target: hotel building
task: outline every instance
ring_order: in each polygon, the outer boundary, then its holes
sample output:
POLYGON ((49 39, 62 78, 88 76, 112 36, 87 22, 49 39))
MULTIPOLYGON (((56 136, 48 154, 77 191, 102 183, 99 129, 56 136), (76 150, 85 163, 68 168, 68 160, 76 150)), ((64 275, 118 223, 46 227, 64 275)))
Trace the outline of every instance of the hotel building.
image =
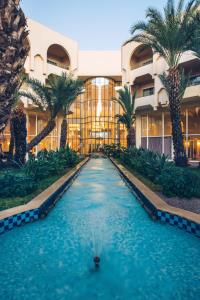
MULTIPOLYGON (((54 31, 36 22, 29 19, 28 24, 30 32, 29 36, 30 52, 25 64, 25 72, 29 77, 36 78, 45 84, 51 74, 61 75, 63 71, 72 74, 85 82, 85 92, 79 96, 71 107, 68 117, 68 145, 83 154, 99 150, 105 144, 119 143, 126 147, 126 130, 124 126, 117 123, 116 114, 122 113, 120 106, 113 98, 117 96, 116 90, 122 85, 129 85, 131 91, 137 91, 136 106, 136 145, 173 157, 173 148, 171 134, 171 125, 168 107, 168 97, 158 76, 168 69, 164 60, 156 54, 153 54, 152 49, 146 48, 142 45, 131 41, 118 51, 80 51, 77 42, 54 31)), ((185 92, 182 105, 182 125, 185 141, 186 151, 190 159, 200 160, 200 61, 189 52, 182 56, 180 63, 190 78, 189 84, 185 92)), ((44 114, 29 100, 23 99, 24 106, 27 116, 28 142, 45 126, 48 116, 44 114)), ((34 149, 36 152, 42 149, 57 149, 59 145, 60 127, 62 119, 58 116, 57 125, 53 132, 34 149)), ((1 141, 4 151, 8 151, 10 136, 8 125, 1 141)), ((28 89, 24 85, 22 89, 28 89)))

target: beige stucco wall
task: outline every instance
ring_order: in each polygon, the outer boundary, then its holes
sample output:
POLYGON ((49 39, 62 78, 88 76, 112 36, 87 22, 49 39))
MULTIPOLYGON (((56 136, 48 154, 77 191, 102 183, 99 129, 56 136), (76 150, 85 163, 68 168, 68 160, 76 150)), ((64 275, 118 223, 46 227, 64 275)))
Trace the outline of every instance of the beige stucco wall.
POLYGON ((58 44, 64 48, 68 54, 70 59, 70 70, 75 74, 77 73, 78 61, 78 43, 75 41, 58 33, 39 23, 28 18, 29 39, 30 47, 30 54, 26 62, 25 67, 27 73, 32 77, 34 77, 44 82, 50 73, 53 72, 59 75, 63 71, 58 69, 54 66, 47 64, 47 52, 49 47, 54 44, 58 44))
POLYGON ((77 76, 85 78, 97 76, 101 76, 110 77, 117 80, 121 80, 121 51, 80 51, 79 47, 77 42, 59 33, 58 33, 39 23, 28 18, 29 39, 30 47, 30 52, 29 56, 26 61, 25 66, 26 71, 30 76, 38 79, 44 82, 50 73, 60 75, 63 71, 67 71, 47 63, 47 52, 49 47, 54 44, 58 44, 64 48, 68 54, 70 59, 70 72, 77 76))
POLYGON ((88 77, 101 76, 117 78, 121 77, 121 54, 120 50, 118 51, 79 51, 79 58, 78 75, 88 77))

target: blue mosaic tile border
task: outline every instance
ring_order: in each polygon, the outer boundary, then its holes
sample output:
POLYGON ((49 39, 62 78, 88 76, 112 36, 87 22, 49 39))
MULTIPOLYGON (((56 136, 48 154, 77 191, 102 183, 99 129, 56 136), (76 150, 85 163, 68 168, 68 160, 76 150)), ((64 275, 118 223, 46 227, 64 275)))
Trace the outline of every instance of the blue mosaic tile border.
POLYGON ((36 209, 27 211, 14 215, 2 220, 0 220, 0 234, 1 234, 12 229, 17 226, 21 226, 21 225, 32 222, 38 219, 39 217, 39 210, 38 208, 36 209))
POLYGON ((144 196, 144 195, 129 179, 121 170, 115 163, 115 162, 111 160, 111 161, 118 170, 124 179, 126 183, 128 183, 129 188, 134 191, 138 200, 142 206, 153 219, 158 220, 164 223, 167 223, 173 226, 177 226, 177 227, 190 233, 200 238, 200 224, 194 222, 184 218, 180 216, 174 215, 157 209, 151 202, 148 198, 144 196))
POLYGON ((191 233, 195 235, 200 238, 200 224, 194 223, 196 222, 191 221, 179 216, 171 214, 167 212, 157 210, 157 216, 160 221, 164 223, 167 223, 173 226, 176 226, 181 229, 191 233))

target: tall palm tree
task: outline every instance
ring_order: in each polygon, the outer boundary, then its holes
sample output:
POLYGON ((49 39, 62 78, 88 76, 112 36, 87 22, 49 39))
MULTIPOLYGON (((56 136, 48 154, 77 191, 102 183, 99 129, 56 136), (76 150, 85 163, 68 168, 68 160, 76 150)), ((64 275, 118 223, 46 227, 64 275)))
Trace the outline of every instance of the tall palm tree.
POLYGON ((128 133, 127 136, 127 144, 128 148, 131 147, 135 146, 135 100, 136 94, 135 92, 133 96, 130 92, 128 86, 124 86, 124 88, 117 91, 119 95, 118 99, 117 99, 121 106, 123 110, 124 111, 122 115, 121 114, 117 114, 116 117, 118 120, 118 122, 124 124, 126 128, 128 133))
POLYGON ((70 107, 74 101, 83 91, 83 81, 77 79, 73 79, 71 76, 63 75, 62 77, 63 83, 65 86, 65 95, 66 97, 64 102, 63 100, 62 114, 63 118, 61 126, 60 144, 60 148, 65 148, 67 139, 67 115, 71 112, 69 111, 70 107))
POLYGON ((42 130, 37 136, 33 138, 27 146, 27 150, 28 152, 34 147, 39 144, 42 140, 52 132, 56 125, 56 118, 58 114, 62 111, 66 96, 65 94, 66 88, 61 77, 56 76, 52 76, 48 82, 48 86, 42 83, 36 79, 27 79, 26 81, 28 85, 32 92, 26 91, 19 91, 19 95, 27 98, 31 100, 34 104, 38 106, 38 108, 48 116, 48 121, 46 125, 42 130))
POLYGON ((148 8, 146 15, 147 22, 139 22, 132 27, 131 30, 132 38, 127 42, 135 41, 152 48, 155 53, 157 53, 164 58, 168 65, 168 70, 166 75, 160 77, 168 94, 169 100, 169 107, 172 125, 172 134, 174 149, 175 162, 177 166, 187 166, 187 159, 185 151, 181 123, 181 102, 186 85, 184 83, 185 81, 181 73, 179 66, 180 58, 185 51, 191 50, 191 41, 195 35, 197 27, 200 26, 197 10, 200 2, 195 0, 191 0, 185 5, 185 0, 179 0, 177 7, 175 5, 173 0, 168 0, 163 13, 154 8, 148 8))
POLYGON ((24 64, 29 51, 29 46, 27 42, 27 38, 28 32, 26 28, 27 24, 26 19, 22 10, 19 5, 20 0, 1 0, 0 3, 0 67, 0 134, 4 130, 9 119, 13 103, 13 96, 19 87, 20 81, 20 74, 22 73, 24 64))

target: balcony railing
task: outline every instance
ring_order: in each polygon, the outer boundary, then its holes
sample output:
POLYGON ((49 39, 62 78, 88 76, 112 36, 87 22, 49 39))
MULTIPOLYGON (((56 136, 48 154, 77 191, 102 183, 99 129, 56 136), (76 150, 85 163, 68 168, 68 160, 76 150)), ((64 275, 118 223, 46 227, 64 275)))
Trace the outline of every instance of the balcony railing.
POLYGON ((131 82, 135 81, 136 78, 146 76, 144 75, 150 74, 152 77, 153 73, 153 64, 149 62, 149 63, 142 66, 136 69, 131 70, 130 75, 130 80, 131 82))
POLYGON ((189 81, 188 86, 193 86, 200 85, 200 76, 198 75, 199 76, 191 77, 189 81))
POLYGON ((135 99, 135 107, 136 109, 141 108, 147 106, 155 107, 154 106, 154 101, 155 99, 154 94, 152 95, 147 96, 143 97, 140 97, 135 99))
POLYGON ((67 70, 69 70, 69 66, 68 66, 64 64, 62 64, 58 62, 53 61, 49 59, 48 58, 47 63, 61 68, 67 70))

